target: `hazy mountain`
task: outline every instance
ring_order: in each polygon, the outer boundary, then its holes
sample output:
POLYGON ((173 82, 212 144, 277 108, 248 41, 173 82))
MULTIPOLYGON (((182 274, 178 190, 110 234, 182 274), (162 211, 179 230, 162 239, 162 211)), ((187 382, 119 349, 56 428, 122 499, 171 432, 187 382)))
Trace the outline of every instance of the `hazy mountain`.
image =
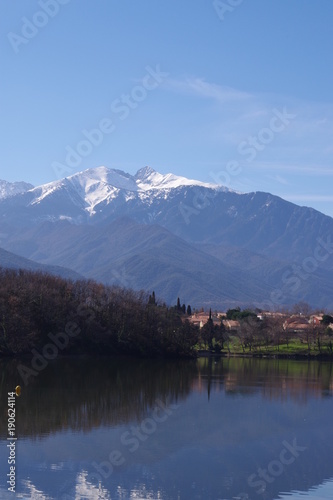
POLYGON ((48 264, 60 264, 72 268, 79 273, 106 283, 114 283, 135 289, 154 290, 160 298, 168 303, 175 303, 178 296, 195 305, 216 305, 223 303, 230 305, 249 305, 261 299, 263 290, 267 293, 272 290, 268 283, 260 282, 249 272, 241 272, 235 267, 224 263, 212 256, 208 255, 160 226, 139 224, 129 218, 123 217, 105 225, 80 225, 72 226, 67 220, 54 223, 45 223, 22 234, 16 240, 12 239, 12 246, 17 249, 26 248, 32 259, 48 264))
POLYGON ((34 271, 40 271, 46 273, 52 274, 73 280, 82 279, 82 276, 70 269, 67 269, 61 266, 50 265, 46 265, 35 262, 29 259, 24 258, 0 248, 0 268, 17 269, 24 269, 34 271))
POLYGON ((290 304, 304 299, 317 306, 333 307, 333 247, 330 240, 333 230, 333 219, 313 209, 295 205, 269 193, 238 193, 216 185, 188 179, 171 174, 163 175, 148 167, 140 170, 134 176, 121 171, 98 167, 81 172, 67 178, 30 189, 22 193, 0 200, 0 245, 8 250, 42 263, 66 266, 81 274, 107 282, 120 282, 125 286, 154 290, 167 301, 174 301, 178 294, 185 301, 196 305, 212 303, 217 306, 233 303, 259 303, 279 292, 279 300, 273 300, 274 304, 290 304))

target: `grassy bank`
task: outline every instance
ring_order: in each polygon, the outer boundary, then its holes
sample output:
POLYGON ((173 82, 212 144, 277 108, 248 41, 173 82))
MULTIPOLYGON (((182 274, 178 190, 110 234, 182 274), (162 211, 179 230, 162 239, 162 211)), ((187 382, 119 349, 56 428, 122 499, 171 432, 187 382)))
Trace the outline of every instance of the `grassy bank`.
POLYGON ((333 359, 332 347, 332 343, 329 338, 325 339, 321 342, 316 341, 309 343, 300 338, 291 338, 286 344, 286 342, 275 345, 267 345, 259 344, 247 345, 241 344, 238 338, 231 336, 229 340, 223 346, 222 350, 218 344, 213 345, 213 349, 207 349, 204 343, 196 344, 196 351, 199 356, 215 355, 228 356, 253 357, 263 357, 298 358, 302 359, 307 358, 333 359))

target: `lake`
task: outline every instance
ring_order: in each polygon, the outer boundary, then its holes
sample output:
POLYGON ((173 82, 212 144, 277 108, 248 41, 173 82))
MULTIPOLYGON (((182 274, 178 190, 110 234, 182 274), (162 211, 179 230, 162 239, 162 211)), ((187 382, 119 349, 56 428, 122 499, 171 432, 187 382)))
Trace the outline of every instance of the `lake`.
MULTIPOLYGON (((227 500, 231 499, 294 500, 333 498, 333 365, 327 362, 240 358, 201 358, 197 360, 141 360, 129 358, 82 358, 56 359, 24 385, 17 371, 18 360, 4 360, 0 364, 1 415, 0 498, 62 499, 96 499, 227 500), (7 396, 18 383, 23 387, 21 396, 15 398, 16 422, 16 442, 7 440, 7 396), (15 450, 15 494, 8 491, 7 476, 9 469, 10 444, 15 450)), ((20 362, 29 366, 29 360, 20 362)))

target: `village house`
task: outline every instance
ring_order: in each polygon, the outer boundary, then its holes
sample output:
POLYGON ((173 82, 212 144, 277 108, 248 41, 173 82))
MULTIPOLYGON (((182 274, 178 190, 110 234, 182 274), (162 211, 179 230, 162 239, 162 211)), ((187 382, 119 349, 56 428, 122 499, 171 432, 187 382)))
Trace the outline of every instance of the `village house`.
POLYGON ((278 319, 282 319, 287 317, 287 315, 286 313, 266 311, 262 311, 257 315, 258 319, 262 320, 265 318, 271 318, 278 319))
POLYGON ((227 319, 223 320, 223 323, 227 331, 228 330, 230 332, 237 332, 240 327, 240 322, 236 320, 225 320, 227 319))
POLYGON ((319 314, 321 315, 311 315, 309 321, 310 324, 314 326, 318 326, 320 325, 323 318, 323 314, 319 314))
MULTIPOLYGON (((192 324, 199 326, 199 328, 201 328, 208 322, 209 318, 209 313, 205 312, 199 312, 191 315, 188 319, 192 324)), ((218 313, 212 313, 211 317, 214 325, 220 326, 221 324, 221 319, 226 316, 226 314, 221 312, 216 312, 218 313)))
POLYGON ((306 318, 298 315, 293 315, 287 319, 283 324, 283 328, 286 332, 290 332, 299 333, 305 332, 313 328, 313 327, 306 318))
MULTIPOLYGON (((294 314, 290 316, 286 313, 266 311, 262 311, 256 315, 259 320, 263 320, 266 318, 284 320, 283 325, 284 331, 291 333, 304 333, 322 325, 323 314, 320 313, 312 315, 308 318, 301 314, 294 314)), ((212 315, 213 324, 218 326, 222 323, 228 332, 235 333, 239 330, 241 325, 239 321, 226 319, 226 313, 222 312, 215 312, 212 315)), ((200 329, 209 321, 209 313, 204 311, 196 312, 187 318, 192 324, 197 325, 200 329)), ((327 326, 333 330, 333 323, 327 326)))

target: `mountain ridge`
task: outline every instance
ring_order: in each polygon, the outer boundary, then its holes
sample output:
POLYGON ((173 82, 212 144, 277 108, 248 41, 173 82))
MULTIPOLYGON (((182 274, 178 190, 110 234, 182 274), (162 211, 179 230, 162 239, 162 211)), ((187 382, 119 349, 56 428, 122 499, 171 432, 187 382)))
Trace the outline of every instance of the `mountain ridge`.
MULTIPOLYGON (((55 197, 61 192, 66 192, 68 199, 72 198, 73 202, 81 208, 84 208, 90 216, 96 214, 95 207, 101 204, 108 204, 113 200, 125 193, 125 200, 136 194, 143 200, 152 199, 167 191, 188 186, 195 186, 217 190, 232 191, 220 185, 185 178, 171 173, 165 174, 160 174, 150 167, 145 167, 137 171, 136 174, 132 175, 118 169, 112 169, 101 166, 79 172, 65 178, 34 187, 25 191, 27 201, 27 205, 34 206, 38 205, 42 202, 55 197)), ((74 217, 73 222, 77 221, 74 217)))
POLYGON ((0 268, 9 269, 13 269, 17 270, 22 269, 33 271, 38 271, 62 277, 63 278, 70 279, 74 280, 83 279, 82 275, 76 272, 71 269, 66 268, 62 266, 42 264, 18 255, 0 248, 0 268))
POLYGON ((4 199, 0 200, 0 245, 7 250, 42 263, 64 265, 88 277, 109 282, 118 280, 124 266, 133 277, 132 282, 125 275, 123 281, 136 288, 156 289, 165 300, 173 302, 180 293, 187 293, 185 300, 200 305, 199 301, 204 301, 204 294, 217 306, 236 302, 235 287, 239 290, 240 303, 260 302, 260 282, 262 299, 272 295, 276 289, 282 290, 283 300, 275 303, 274 308, 304 299, 318 306, 331 307, 333 294, 333 250, 330 245, 330 238, 333 233, 333 219, 313 209, 296 205, 271 194, 262 192, 238 193, 218 185, 195 181, 171 174, 160 174, 150 167, 143 167, 134 176, 120 170, 96 167, 4 199), (325 259, 316 258, 319 241, 323 241, 328 249, 325 259), (221 282, 220 290, 213 271, 214 265, 221 282), (154 237, 149 236, 148 226, 153 228, 154 237), (147 235, 147 243, 142 241, 141 234, 147 235), (209 293, 208 282, 214 292, 209 293), (295 282, 300 283, 296 291, 295 282), (129 226, 125 220, 132 220, 129 226), (253 286, 248 288, 249 280, 253 286))
POLYGON ((16 182, 9 182, 5 180, 0 180, 0 200, 23 193, 34 187, 33 185, 22 181, 16 182))

